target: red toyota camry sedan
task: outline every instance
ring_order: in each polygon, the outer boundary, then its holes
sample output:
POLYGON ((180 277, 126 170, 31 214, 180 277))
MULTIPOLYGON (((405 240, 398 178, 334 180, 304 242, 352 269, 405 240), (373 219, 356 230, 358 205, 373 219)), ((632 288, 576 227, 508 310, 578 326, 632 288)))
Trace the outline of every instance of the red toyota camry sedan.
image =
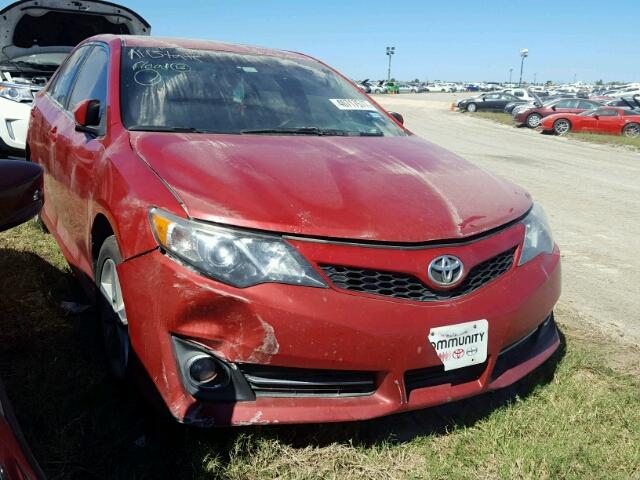
POLYGON ((335 70, 303 54, 210 42, 106 35, 94 37, 78 46, 35 100, 28 137, 28 157, 45 169, 45 203, 41 217, 79 277, 97 288, 107 357, 116 376, 128 374, 135 354, 175 419, 201 426, 350 421, 427 407, 510 385, 543 363, 560 344, 552 313, 561 289, 559 253, 543 210, 526 191, 408 132, 398 114, 389 114, 335 70))

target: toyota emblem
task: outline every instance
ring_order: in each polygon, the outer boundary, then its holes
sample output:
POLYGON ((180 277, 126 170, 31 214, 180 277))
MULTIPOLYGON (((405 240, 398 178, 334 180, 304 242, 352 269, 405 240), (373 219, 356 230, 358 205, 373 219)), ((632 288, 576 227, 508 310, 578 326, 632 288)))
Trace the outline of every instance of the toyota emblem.
POLYGON ((444 287, 449 287, 455 285, 462 277, 464 273, 464 267, 462 261, 457 257, 449 255, 443 255, 432 260, 428 268, 428 278, 437 285, 444 287))

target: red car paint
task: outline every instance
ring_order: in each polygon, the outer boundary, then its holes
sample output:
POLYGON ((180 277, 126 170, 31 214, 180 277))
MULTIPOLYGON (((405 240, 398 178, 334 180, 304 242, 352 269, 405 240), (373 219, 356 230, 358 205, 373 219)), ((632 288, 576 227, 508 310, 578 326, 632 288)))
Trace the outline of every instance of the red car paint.
POLYGON ((599 103, 591 100, 575 98, 576 99, 559 99, 547 104, 528 109, 515 115, 514 119, 517 125, 526 125, 529 117, 533 115, 537 115, 542 118, 559 113, 576 114, 596 108, 600 105, 599 103))
POLYGON ((626 109, 610 107, 604 107, 596 110, 591 114, 587 115, 567 114, 557 114, 549 116, 542 121, 540 126, 542 131, 549 132, 554 131, 554 123, 560 119, 566 119, 571 123, 571 132, 597 133, 615 135, 621 135, 625 127, 630 124, 636 125, 640 125, 640 111, 633 111, 626 109))
POLYGON ((560 345, 555 326, 547 321, 560 294, 560 265, 558 248, 518 267, 525 227, 518 221, 533 205, 528 194, 519 187, 483 171, 435 145, 413 136, 371 138, 274 136, 135 132, 124 129, 120 108, 120 55, 123 44, 156 48, 179 47, 309 59, 298 54, 195 41, 100 36, 87 40, 107 44, 110 54, 106 132, 103 138, 91 139, 76 130, 72 114, 63 111, 46 90, 36 97, 28 140, 30 158, 44 166, 46 202, 42 216, 72 267, 86 279, 94 279, 96 226, 110 225, 124 260, 117 268, 127 312, 132 346, 170 411, 178 421, 205 426, 229 424, 327 422, 362 419, 439 404, 509 385, 543 363, 560 345), (503 275, 473 292, 448 301, 422 302, 344 290, 330 283, 327 289, 268 283, 241 289, 213 280, 176 262, 160 250, 150 228, 149 209, 155 206, 178 216, 282 234, 326 281, 320 266, 327 263, 408 274, 431 286, 425 267, 440 254, 457 255, 469 268, 515 247, 514 263, 503 275), (185 389, 171 336, 186 339, 232 364, 375 373, 375 393, 358 396, 261 396, 251 401, 217 402, 198 400, 185 389), (490 328, 487 366, 476 377, 459 384, 448 382, 407 392, 404 376, 408 370, 443 366, 427 338, 431 328, 487 318, 490 328), (494 372, 499 353, 535 331, 534 340, 544 326, 550 334, 545 342, 535 341, 527 357, 494 372))

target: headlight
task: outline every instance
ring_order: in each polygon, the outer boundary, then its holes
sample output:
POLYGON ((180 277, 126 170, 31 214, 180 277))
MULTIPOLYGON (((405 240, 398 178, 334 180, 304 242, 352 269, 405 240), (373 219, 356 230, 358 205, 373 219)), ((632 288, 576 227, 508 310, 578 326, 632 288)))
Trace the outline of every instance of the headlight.
POLYGON ((150 220, 155 239, 167 252, 190 265, 205 275, 230 285, 241 288, 269 282, 318 287, 327 287, 322 278, 295 249, 279 236, 264 235, 210 225, 205 223, 184 219, 155 208, 150 211, 150 220))
POLYGON ((552 253, 554 248, 554 242, 549 224, 545 212, 539 204, 535 203, 529 214, 522 222, 526 228, 523 248, 518 265, 523 265, 534 258, 538 255, 544 253, 552 253))
POLYGON ((31 89, 28 87, 17 84, 9 83, 0 83, 0 96, 17 102, 29 102, 33 101, 33 95, 31 89))

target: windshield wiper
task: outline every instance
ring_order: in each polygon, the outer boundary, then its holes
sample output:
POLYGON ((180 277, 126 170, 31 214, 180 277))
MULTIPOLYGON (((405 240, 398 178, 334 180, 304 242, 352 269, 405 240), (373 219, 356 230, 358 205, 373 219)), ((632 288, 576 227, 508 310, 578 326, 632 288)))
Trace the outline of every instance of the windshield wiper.
POLYGON ((185 127, 165 126, 143 125, 135 125, 127 128, 132 131, 162 132, 185 133, 211 133, 206 131, 192 127, 185 127))
POLYGON ((366 132, 350 131, 334 129, 325 129, 317 127, 297 127, 295 128, 275 128, 253 129, 248 129, 240 131, 243 134, 253 134, 276 135, 300 135, 323 136, 383 136, 383 132, 379 131, 373 132, 366 132))

